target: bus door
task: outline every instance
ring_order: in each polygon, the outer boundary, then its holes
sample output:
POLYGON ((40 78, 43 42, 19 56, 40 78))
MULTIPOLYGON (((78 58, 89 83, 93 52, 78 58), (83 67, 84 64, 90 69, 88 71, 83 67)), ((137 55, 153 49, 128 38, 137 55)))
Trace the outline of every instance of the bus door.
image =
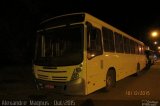
POLYGON ((97 28, 92 26, 88 26, 87 29, 87 93, 90 93, 100 88, 101 87, 105 85, 102 82, 103 76, 102 78, 103 72, 103 58, 102 53, 103 55, 102 45, 101 30, 97 28))

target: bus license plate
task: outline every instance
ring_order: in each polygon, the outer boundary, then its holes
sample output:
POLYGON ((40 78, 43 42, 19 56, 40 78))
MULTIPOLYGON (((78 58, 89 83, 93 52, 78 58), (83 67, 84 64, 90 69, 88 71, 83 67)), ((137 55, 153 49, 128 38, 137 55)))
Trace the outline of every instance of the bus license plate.
POLYGON ((44 86, 46 87, 44 88, 53 89, 54 87, 54 85, 48 84, 44 86))

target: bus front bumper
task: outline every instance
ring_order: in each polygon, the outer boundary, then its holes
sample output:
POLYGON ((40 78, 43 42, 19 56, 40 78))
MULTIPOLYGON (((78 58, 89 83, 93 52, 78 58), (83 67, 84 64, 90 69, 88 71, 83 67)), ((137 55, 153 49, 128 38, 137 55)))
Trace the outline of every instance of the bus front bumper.
POLYGON ((37 79, 35 79, 38 90, 39 89, 49 90, 54 92, 67 94, 68 95, 85 95, 85 84, 83 79, 79 78, 79 79, 67 82, 60 82, 48 81, 37 79))

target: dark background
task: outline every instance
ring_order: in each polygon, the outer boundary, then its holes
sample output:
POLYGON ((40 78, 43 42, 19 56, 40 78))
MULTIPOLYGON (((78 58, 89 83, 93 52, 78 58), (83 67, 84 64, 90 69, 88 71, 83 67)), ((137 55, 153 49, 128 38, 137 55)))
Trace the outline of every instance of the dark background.
POLYGON ((103 0, 36 0, 2 0, 0 4, 0 43, 0 61, 1 66, 11 65, 30 64, 32 63, 32 59, 34 54, 36 33, 37 28, 40 22, 48 18, 49 18, 66 13, 81 12, 87 12, 106 22, 127 33, 140 40, 153 49, 155 49, 152 43, 153 39, 150 38, 149 33, 154 29, 159 29, 160 25, 160 7, 158 2, 154 1, 148 1, 137 2, 117 0, 113 1, 103 0))

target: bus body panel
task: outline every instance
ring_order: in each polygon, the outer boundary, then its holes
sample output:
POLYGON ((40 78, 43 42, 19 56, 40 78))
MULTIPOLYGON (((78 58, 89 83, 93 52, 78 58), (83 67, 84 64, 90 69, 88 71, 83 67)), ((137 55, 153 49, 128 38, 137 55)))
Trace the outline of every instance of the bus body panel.
POLYGON ((105 85, 105 79, 106 75, 103 73, 106 73, 106 70, 104 70, 103 63, 103 56, 97 56, 90 60, 87 60, 87 84, 88 92, 87 92, 88 94, 97 90, 104 87, 105 85))

